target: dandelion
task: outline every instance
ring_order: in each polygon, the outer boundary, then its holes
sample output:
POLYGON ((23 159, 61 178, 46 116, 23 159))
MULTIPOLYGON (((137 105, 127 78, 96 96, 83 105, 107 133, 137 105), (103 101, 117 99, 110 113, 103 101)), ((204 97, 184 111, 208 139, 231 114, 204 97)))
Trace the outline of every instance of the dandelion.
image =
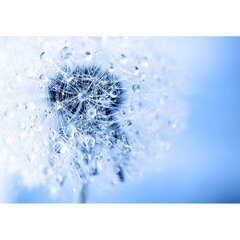
POLYGON ((157 38, 153 41, 145 38, 93 38, 71 37, 66 39, 62 38, 7 38, 1 39, 2 46, 1 75, 0 95, 3 100, 0 107, 1 111, 1 126, 2 130, 1 147, 2 165, 6 171, 20 174, 26 186, 47 185, 52 194, 58 194, 64 187, 69 186, 77 197, 80 188, 82 201, 86 196, 86 190, 89 182, 93 182, 101 188, 110 185, 126 181, 144 170, 158 168, 162 159, 164 151, 170 148, 169 137, 181 127, 181 119, 182 107, 180 103, 176 86, 178 82, 176 67, 161 56, 152 43, 157 43, 157 38))

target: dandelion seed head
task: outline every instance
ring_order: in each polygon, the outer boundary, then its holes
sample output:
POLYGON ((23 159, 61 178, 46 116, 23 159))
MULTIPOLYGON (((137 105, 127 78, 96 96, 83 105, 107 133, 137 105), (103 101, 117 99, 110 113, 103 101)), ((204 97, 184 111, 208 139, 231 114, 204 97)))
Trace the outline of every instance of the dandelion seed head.
POLYGON ((79 185, 89 182, 93 182, 103 188, 109 183, 123 182, 134 177, 137 173, 159 168, 164 152, 170 149, 171 135, 181 129, 181 120, 183 109, 178 91, 179 76, 175 65, 165 59, 157 50, 149 40, 142 38, 90 38, 72 37, 67 39, 63 38, 45 38, 41 39, 27 38, 2 42, 6 50, 1 53, 1 77, 0 96, 4 99, 0 102, 2 137, 0 143, 3 147, 0 151, 3 165, 8 172, 16 172, 21 175, 25 185, 32 186, 41 184, 49 186, 51 192, 55 193, 67 184, 73 189, 79 189, 79 185), (14 51, 10 41, 15 44, 14 51))

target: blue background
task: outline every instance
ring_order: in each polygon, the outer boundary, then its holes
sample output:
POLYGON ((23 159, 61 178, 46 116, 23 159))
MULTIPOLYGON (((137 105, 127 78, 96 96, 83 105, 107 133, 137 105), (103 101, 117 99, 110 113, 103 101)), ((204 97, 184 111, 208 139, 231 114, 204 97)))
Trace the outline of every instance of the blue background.
MULTIPOLYGON (((240 202, 240 37, 176 37, 174 38, 161 38, 163 49, 170 56, 175 58, 189 74, 186 81, 185 96, 189 111, 185 130, 173 139, 171 151, 167 154, 166 159, 160 172, 147 174, 141 179, 118 185, 111 190, 99 192, 92 185, 89 192, 89 202, 120 203, 226 203, 240 202)), ((12 202, 40 202, 69 201, 67 197, 57 200, 50 199, 45 189, 36 189, 31 191, 18 187, 12 202)))

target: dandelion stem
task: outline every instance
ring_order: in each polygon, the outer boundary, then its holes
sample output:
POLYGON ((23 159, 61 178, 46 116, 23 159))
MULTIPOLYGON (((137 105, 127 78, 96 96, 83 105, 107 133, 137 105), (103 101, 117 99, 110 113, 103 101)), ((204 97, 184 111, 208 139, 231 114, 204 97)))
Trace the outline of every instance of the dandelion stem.
POLYGON ((87 183, 83 183, 83 184, 80 190, 77 202, 80 203, 87 203, 88 188, 88 184, 87 183))

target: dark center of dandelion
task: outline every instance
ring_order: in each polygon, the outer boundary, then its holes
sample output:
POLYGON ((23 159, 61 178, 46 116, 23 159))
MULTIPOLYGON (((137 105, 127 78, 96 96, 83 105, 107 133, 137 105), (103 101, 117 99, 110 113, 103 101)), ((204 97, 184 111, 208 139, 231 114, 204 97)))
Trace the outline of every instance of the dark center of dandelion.
MULTIPOLYGON (((120 127, 118 120, 115 115, 120 108, 124 101, 124 92, 122 84, 116 75, 110 73, 108 70, 104 71, 99 67, 95 66, 89 67, 77 67, 71 72, 66 72, 56 75, 51 81, 48 88, 49 98, 51 105, 57 110, 61 117, 62 125, 74 125, 79 133, 85 136, 90 136, 94 138, 97 144, 104 144, 107 138, 108 143, 110 144, 109 148, 116 148, 121 155, 122 148, 115 146, 120 145, 124 146, 128 145, 126 136, 120 127)), ((120 180, 124 182, 124 176, 121 165, 119 163, 117 174, 120 180)))
POLYGON ((111 74, 109 71, 103 71, 98 67, 92 66, 90 67, 77 67, 71 74, 67 73, 65 75, 61 74, 57 75, 55 79, 53 79, 49 87, 49 95, 51 103, 56 104, 60 104, 62 107, 62 113, 71 118, 81 115, 84 117, 86 116, 89 109, 96 109, 96 117, 100 117, 106 119, 104 120, 109 120, 109 116, 118 110, 123 101, 123 94, 122 85, 119 81, 116 75, 111 74))

